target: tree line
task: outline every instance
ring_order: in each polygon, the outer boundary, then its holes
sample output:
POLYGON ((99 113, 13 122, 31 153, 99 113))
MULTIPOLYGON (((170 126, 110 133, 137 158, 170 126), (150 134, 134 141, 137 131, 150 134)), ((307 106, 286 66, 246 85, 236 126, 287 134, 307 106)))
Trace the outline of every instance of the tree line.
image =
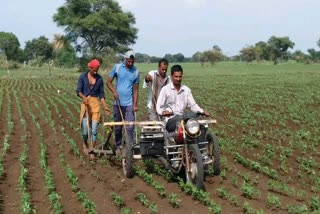
MULTIPOLYGON (((110 66, 116 61, 122 60, 120 54, 128 50, 130 46, 134 44, 137 38, 138 29, 134 27, 135 21, 134 15, 130 12, 124 12, 116 0, 68 0, 65 4, 58 8, 56 12, 53 16, 53 21, 60 27, 64 28, 65 35, 55 34, 53 41, 49 41, 44 35, 26 42, 25 46, 22 50, 19 40, 13 32, 0 32, 0 65, 9 61, 12 67, 19 67, 21 63, 40 66, 45 63, 63 67, 85 67, 87 61, 94 57, 100 59, 106 67, 110 66)), ((295 44, 287 37, 281 37, 273 36, 267 41, 260 41, 252 45, 247 45, 240 50, 238 55, 232 56, 226 56, 218 45, 214 45, 208 50, 195 52, 191 57, 186 57, 181 53, 172 54, 168 53, 163 56, 152 56, 142 53, 136 53, 136 62, 141 63, 153 63, 158 62, 160 58, 165 58, 172 62, 198 62, 202 64, 207 63, 213 65, 217 62, 226 61, 240 61, 249 62, 271 61, 275 64, 281 61, 294 60, 298 62, 311 63, 320 61, 320 52, 312 48, 305 53, 299 50, 290 53, 289 49, 293 49, 295 44)), ((320 38, 317 44, 320 48, 320 38)))

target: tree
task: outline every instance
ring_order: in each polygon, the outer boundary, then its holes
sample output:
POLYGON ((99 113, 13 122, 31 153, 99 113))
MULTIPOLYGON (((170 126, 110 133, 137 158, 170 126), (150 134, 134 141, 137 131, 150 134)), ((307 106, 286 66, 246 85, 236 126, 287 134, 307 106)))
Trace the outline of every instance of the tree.
POLYGON ((271 55, 271 59, 273 60, 274 64, 276 64, 278 63, 278 59, 280 58, 287 52, 288 48, 293 48, 295 44, 291 41, 290 41, 289 37, 280 37, 272 36, 268 41, 268 43, 270 47, 271 55))
POLYGON ((166 56, 162 57, 166 59, 170 62, 168 63, 175 62, 175 59, 173 55, 171 54, 166 54, 164 55, 166 56))
POLYGON ((59 49, 55 51, 54 50, 54 55, 55 61, 54 59, 55 64, 59 66, 68 67, 70 68, 74 66, 78 63, 78 61, 76 57, 75 51, 70 50, 66 49, 59 49))
POLYGON ((38 38, 34 39, 31 41, 27 41, 26 44, 24 51, 26 56, 28 60, 39 58, 40 58, 40 61, 43 62, 51 58, 53 53, 53 47, 51 43, 50 45, 48 38, 45 37, 45 36, 41 36, 38 38))
POLYGON ((308 49, 307 52, 309 53, 310 57, 310 59, 314 62, 318 60, 319 60, 320 56, 320 52, 319 52, 312 48, 313 49, 308 49))
POLYGON ((199 51, 195 53, 192 55, 192 62, 200 62, 201 51, 200 53, 199 51))
POLYGON ((216 62, 223 60, 224 56, 222 52, 222 50, 218 45, 214 45, 212 51, 212 56, 211 63, 212 65, 216 62))
POLYGON ((90 56, 101 57, 109 48, 121 52, 127 50, 129 45, 134 44, 137 37, 137 29, 132 26, 135 24, 135 19, 132 13, 128 12, 123 12, 121 8, 117 2, 113 0, 67 0, 64 6, 59 7, 57 13, 53 15, 53 19, 57 24, 59 26, 64 27, 66 34, 71 40, 71 41, 76 43, 80 40, 81 44, 81 48, 87 48, 90 56))
MULTIPOLYGON (((153 63, 158 63, 158 62, 161 58, 155 56, 151 56, 150 58, 150 62, 153 63)), ((170 61, 169 62, 170 64, 170 61)))
POLYGON ((3 52, 6 56, 8 61, 9 60, 19 60, 19 59, 21 56, 21 50, 19 49, 20 45, 20 44, 16 36, 12 33, 4 32, 0 32, 0 53, 3 52))
POLYGON ((209 53, 209 51, 205 51, 200 54, 199 61, 202 67, 204 66, 204 64, 207 60, 209 53))
POLYGON ((257 43, 256 42, 255 46, 257 50, 257 58, 259 54, 259 59, 257 59, 257 61, 262 60, 266 60, 267 62, 270 58, 270 46, 265 42, 261 41, 257 43))
POLYGON ((317 42, 317 44, 320 48, 320 38, 317 42))
POLYGON ((135 62, 140 63, 150 63, 150 56, 146 54, 138 53, 136 53, 135 56, 135 62))
POLYGON ((64 48, 65 43, 67 42, 67 38, 64 36, 60 34, 54 34, 53 43, 53 49, 54 51, 64 48))
POLYGON ((200 60, 201 66, 203 66, 205 62, 211 62, 211 65, 214 65, 214 56, 212 51, 210 50, 202 52, 201 57, 200 55, 200 60))
POLYGON ((75 48, 71 45, 67 37, 63 35, 59 34, 54 34, 53 43, 52 41, 53 52, 53 56, 55 64, 59 66, 69 67, 73 67, 75 65, 79 62, 76 56, 76 52, 75 48))
POLYGON ((212 67, 216 62, 223 60, 224 56, 220 47, 216 45, 214 45, 212 49, 213 50, 210 50, 202 52, 199 58, 199 60, 202 66, 203 66, 205 62, 210 62, 212 67))
POLYGON ((240 50, 240 55, 242 60, 247 62, 248 63, 254 61, 256 58, 256 47, 251 45, 252 46, 249 46, 245 47, 240 50))
POLYGON ((183 54, 181 53, 176 53, 178 54, 174 54, 173 57, 175 60, 175 62, 182 63, 180 62, 184 62, 184 58, 185 58, 183 54))
POLYGON ((305 57, 305 54, 300 50, 296 50, 293 54, 294 58, 296 61, 297 62, 302 62, 305 57))
POLYGON ((217 45, 213 45, 212 50, 219 52, 222 52, 222 49, 217 45))
POLYGON ((258 46, 253 47, 255 48, 255 59, 258 63, 259 62, 263 59, 262 58, 263 51, 262 47, 258 46))

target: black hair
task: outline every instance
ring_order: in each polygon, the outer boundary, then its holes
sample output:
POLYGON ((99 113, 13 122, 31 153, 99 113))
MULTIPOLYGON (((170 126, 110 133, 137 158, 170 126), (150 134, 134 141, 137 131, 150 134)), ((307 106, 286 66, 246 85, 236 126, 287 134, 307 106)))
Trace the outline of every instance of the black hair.
POLYGON ((171 68, 171 75, 175 74, 173 73, 176 72, 181 72, 183 75, 183 67, 182 69, 181 65, 173 65, 171 68))
POLYGON ((158 63, 158 66, 159 68, 162 63, 166 65, 170 64, 169 63, 167 59, 163 58, 161 59, 160 59, 158 63))

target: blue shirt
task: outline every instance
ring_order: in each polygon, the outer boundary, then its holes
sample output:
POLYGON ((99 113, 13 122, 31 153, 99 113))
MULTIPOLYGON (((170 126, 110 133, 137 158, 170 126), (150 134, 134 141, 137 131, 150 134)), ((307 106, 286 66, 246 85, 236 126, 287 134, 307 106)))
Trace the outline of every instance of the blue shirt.
POLYGON ((105 98, 104 90, 103 79, 98 73, 96 76, 96 82, 92 88, 90 89, 89 83, 88 74, 89 71, 85 71, 87 72, 82 73, 79 78, 76 91, 76 92, 79 97, 79 92, 83 92, 81 93, 85 96, 89 96, 89 95, 94 97, 105 98))
POLYGON ((134 84, 139 84, 139 80, 140 76, 139 72, 135 66, 132 66, 130 69, 126 68, 124 63, 120 63, 113 66, 113 68, 110 73, 109 76, 111 78, 115 78, 117 79, 116 86, 116 90, 118 94, 120 105, 121 106, 132 106, 133 104, 133 88, 134 84))

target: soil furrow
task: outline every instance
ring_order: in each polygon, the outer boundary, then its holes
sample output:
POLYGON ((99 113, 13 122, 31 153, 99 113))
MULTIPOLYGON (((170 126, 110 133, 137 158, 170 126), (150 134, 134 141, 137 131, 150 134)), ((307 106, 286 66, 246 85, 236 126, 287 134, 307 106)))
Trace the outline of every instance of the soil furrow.
MULTIPOLYGON (((63 168, 61 164, 59 158, 60 154, 60 150, 59 146, 61 141, 62 143, 65 139, 58 131, 54 130, 59 128, 55 126, 55 129, 49 126, 48 122, 50 119, 49 117, 47 121, 41 120, 40 124, 44 133, 44 139, 45 139, 43 143, 47 146, 47 161, 52 173, 54 179, 54 183, 56 188, 56 192, 61 196, 60 202, 62 206, 65 213, 84 213, 85 211, 82 205, 77 199, 77 195, 73 192, 66 175, 66 171, 63 168), (69 205, 72 204, 72 206, 69 205)), ((42 102, 38 102, 40 107, 44 112, 46 108, 45 108, 42 102)), ((35 115, 38 117, 39 115, 35 115)))
MULTIPOLYGON (((4 173, 0 185, 0 189, 2 197, 3 203, 3 213, 20 213, 20 198, 21 196, 18 185, 18 181, 20 173, 21 166, 19 160, 22 150, 22 143, 20 139, 24 132, 23 128, 21 124, 19 116, 16 112, 17 112, 14 99, 11 99, 11 106, 12 118, 14 126, 13 133, 10 135, 9 140, 10 148, 5 155, 3 164, 4 166, 4 173)), ((8 105, 6 96, 4 96, 4 102, 2 107, 3 112, 0 119, 0 123, 7 127, 8 125, 7 117, 8 105)), ((7 134, 9 129, 7 128, 5 129, 1 129, 1 135, 7 134)), ((3 145, 3 139, 0 144, 3 145)), ((12 98, 11 94, 9 94, 12 98)))
MULTIPOLYGON (((104 183, 113 184, 109 187, 113 190, 111 192, 109 189, 109 194, 114 191, 121 195, 126 202, 127 200, 127 207, 137 207, 141 206, 139 202, 133 200, 137 192, 144 192, 151 197, 157 199, 158 205, 158 209, 163 211, 165 210, 172 209, 176 213, 184 213, 189 211, 188 205, 184 210, 183 204, 193 204, 195 210, 206 212, 208 211, 207 207, 203 206, 198 202, 193 200, 191 196, 188 196, 183 193, 178 195, 182 200, 181 207, 177 210, 171 207, 167 199, 160 199, 155 190, 140 179, 141 178, 136 177, 133 179, 126 179, 123 175, 121 166, 120 162, 115 161, 116 159, 112 158, 113 166, 107 166, 103 167, 96 165, 95 167, 97 172, 92 173, 97 173, 99 177, 106 178, 104 183), (111 174, 110 171, 115 171, 111 174), (124 182, 119 182, 122 180, 124 182)), ((78 135, 67 123, 63 122, 65 120, 60 120, 69 136, 70 136, 74 139, 79 139, 75 142, 81 142, 80 136, 80 132, 78 135)), ((63 107, 59 106, 59 111, 63 118, 70 117, 63 107)), ((172 187, 174 186, 177 193, 179 192, 179 189, 175 183, 172 187)), ((161 183, 168 183, 164 179, 158 178, 162 180, 161 183)), ((140 207, 138 211, 141 209, 147 209, 144 207, 140 207)), ((81 147, 81 143, 77 144, 81 147)), ((102 128, 100 127, 100 133, 102 128)), ((76 123, 75 121, 72 122, 76 123)))
POLYGON ((37 110, 32 102, 27 102, 30 100, 25 99, 22 101, 23 97, 21 95, 20 99, 24 107, 23 112, 25 119, 27 122, 27 126, 28 138, 26 143, 29 147, 28 156, 27 166, 28 170, 28 181, 29 179, 28 188, 29 192, 30 190, 31 201, 36 211, 40 213, 46 213, 50 212, 51 203, 48 198, 46 189, 45 188, 44 174, 40 167, 40 143, 43 138, 40 133, 36 126, 33 122, 28 107, 27 109, 28 104, 33 114, 36 115, 38 123, 41 121, 40 117, 36 114, 37 110))

